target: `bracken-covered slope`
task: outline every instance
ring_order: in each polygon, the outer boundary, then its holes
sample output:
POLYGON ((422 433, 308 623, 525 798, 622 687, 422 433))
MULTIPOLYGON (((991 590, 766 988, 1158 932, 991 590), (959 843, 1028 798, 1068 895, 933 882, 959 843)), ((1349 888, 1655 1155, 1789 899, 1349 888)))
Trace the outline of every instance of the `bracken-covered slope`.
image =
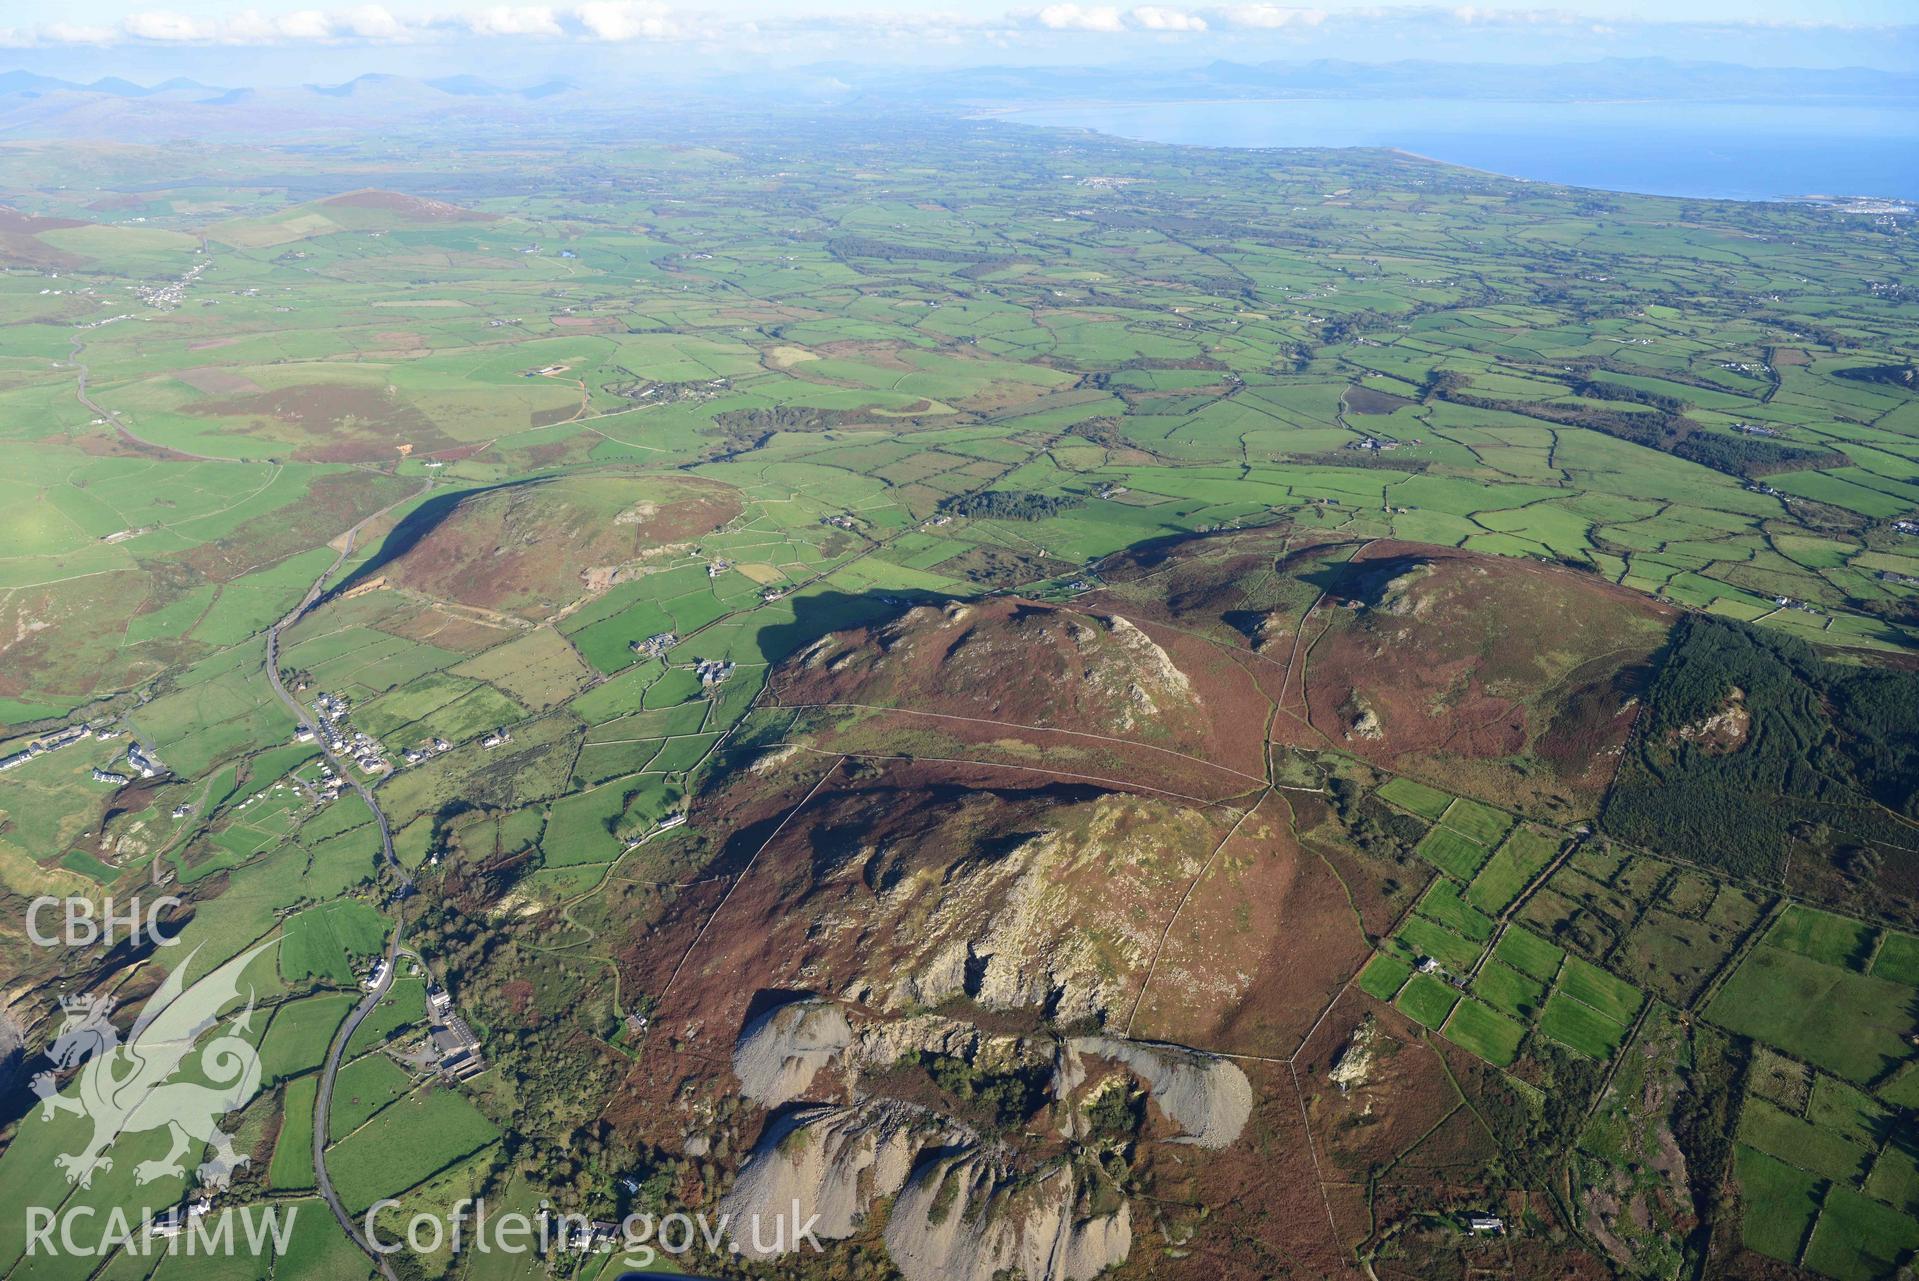
POLYGON ((1677 611, 1586 574, 1518 560, 1396 542, 1377 542, 1306 572, 1327 593, 1298 674, 1310 723, 1325 739, 1365 759, 1500 801, 1528 800, 1543 812, 1590 813, 1617 767, 1653 655, 1663 643, 1677 611))
POLYGON ((572 478, 497 487, 422 506, 396 526, 378 555, 345 584, 346 590, 377 580, 463 605, 540 619, 688 551, 697 538, 724 524, 741 510, 736 492, 722 483, 687 478, 603 476, 572 478))

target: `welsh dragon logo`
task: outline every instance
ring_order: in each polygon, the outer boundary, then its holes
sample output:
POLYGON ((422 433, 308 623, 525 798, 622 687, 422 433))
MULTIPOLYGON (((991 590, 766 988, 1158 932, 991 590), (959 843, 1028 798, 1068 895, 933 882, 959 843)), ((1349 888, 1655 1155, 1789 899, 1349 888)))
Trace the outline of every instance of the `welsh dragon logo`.
POLYGON ((261 1088, 259 1054, 246 1038, 255 1008, 251 987, 245 993, 245 1007, 195 1053, 196 1042, 220 1023, 220 1013, 241 999, 240 976, 270 942, 234 958, 189 987, 183 981, 198 948, 174 968, 146 1004, 124 1044, 109 1018, 116 1004, 110 997, 63 998, 64 1023, 46 1052, 54 1067, 35 1075, 31 1086, 41 1101, 42 1122, 67 1112, 92 1123, 91 1136, 79 1150, 58 1155, 56 1162, 69 1182, 88 1187, 96 1173, 113 1168, 109 1151, 120 1137, 165 1129, 171 1134, 168 1153, 134 1167, 140 1184, 185 1173, 184 1157, 212 1149, 195 1171, 203 1185, 224 1189, 247 1156, 234 1151, 233 1136, 219 1129, 220 1119, 244 1106, 261 1088), (61 1073, 79 1069, 65 1091, 58 1086, 61 1073))

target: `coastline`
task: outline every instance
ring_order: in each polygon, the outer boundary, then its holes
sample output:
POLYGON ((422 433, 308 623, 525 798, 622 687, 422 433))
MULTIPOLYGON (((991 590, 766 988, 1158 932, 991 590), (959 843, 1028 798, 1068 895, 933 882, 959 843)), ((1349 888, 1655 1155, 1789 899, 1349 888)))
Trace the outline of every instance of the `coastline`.
MULTIPOLYGON (((1692 127, 1692 156, 1715 162, 1720 179, 1713 181, 1714 163, 1661 172, 1633 165, 1632 122, 1598 122, 1599 147, 1585 146, 1576 131, 1514 126, 1500 120, 1458 122, 1452 131, 1473 150, 1508 150, 1512 165, 1491 164, 1483 154, 1466 160, 1436 153, 1430 137, 1424 145, 1352 138, 1367 126, 1343 119, 1324 131, 1330 138, 1289 137, 1270 141, 1157 136, 1118 128, 1101 114, 1235 110, 1260 107, 1373 108, 1426 103, 1427 99, 1371 99, 1268 95, 1259 97, 1029 102, 976 107, 961 113, 963 119, 1088 133, 1100 137, 1162 146, 1238 150, 1371 150, 1488 177, 1573 190, 1740 203, 1828 205, 1840 212, 1872 213, 1919 205, 1919 184, 1898 175, 1919 173, 1919 112, 1912 115, 1912 133, 1776 136, 1729 151, 1725 135, 1704 122, 1692 127), (1566 173, 1566 163, 1551 164, 1559 173, 1528 172, 1525 162, 1544 156, 1558 163, 1575 156, 1574 169, 1590 161, 1588 174, 1566 173), (1778 185, 1768 192, 1755 188, 1753 174, 1772 174, 1778 185), (1830 163, 1835 155, 1850 159, 1851 167, 1830 163), (1882 208, 1847 209, 1852 203, 1882 208)), ((1707 105, 1645 98, 1573 99, 1534 103, 1520 99, 1431 99, 1489 115, 1529 106, 1545 111, 1707 105)), ((1787 111, 1791 104, 1763 101, 1713 103, 1725 110, 1787 111)), ((1299 132, 1315 132, 1311 120, 1301 122, 1299 132)), ((1423 131, 1431 135, 1435 126, 1422 119, 1423 131)), ((1372 133, 1393 128, 1375 122, 1372 133)))

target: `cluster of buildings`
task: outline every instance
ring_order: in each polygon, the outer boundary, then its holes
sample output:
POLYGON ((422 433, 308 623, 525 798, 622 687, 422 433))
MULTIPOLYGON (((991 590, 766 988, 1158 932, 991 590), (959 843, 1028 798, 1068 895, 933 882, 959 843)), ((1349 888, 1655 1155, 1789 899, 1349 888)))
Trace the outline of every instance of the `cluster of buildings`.
POLYGON ((733 672, 735 665, 732 661, 716 659, 701 659, 696 661, 695 669, 703 689, 710 689, 725 681, 733 672))
POLYGON ((820 518, 821 524, 851 531, 856 531, 860 527, 851 515, 839 514, 820 518))
POLYGON ((68 726, 49 735, 31 741, 26 748, 0 759, 0 770, 8 770, 24 764, 29 760, 90 737, 93 732, 89 726, 68 726))
POLYGON ((418 747, 406 749, 403 753, 403 759, 408 765, 418 764, 433 756, 449 750, 451 745, 446 739, 437 736, 418 747))
POLYGON ((676 632, 664 631, 652 635, 642 640, 636 640, 630 644, 630 650, 643 657, 661 657, 679 640, 676 632))
POLYGON ((159 310, 173 310, 182 304, 185 291, 211 264, 212 259, 203 259, 187 271, 177 280, 161 286, 151 286, 135 285, 131 287, 145 304, 159 310))
POLYGON ((1468 981, 1466 977, 1454 974, 1446 969, 1432 956, 1420 956, 1415 962, 1418 972, 1438 978, 1461 990, 1465 989, 1468 981))
MULTIPOLYGON (((120 731, 109 729, 97 730, 88 724, 65 727, 29 742, 25 748, 0 758, 0 771, 15 769, 33 759, 96 736, 103 740, 119 737, 120 731)), ((137 742, 129 745, 125 756, 131 774, 97 767, 90 771, 95 781, 123 785, 131 780, 132 773, 144 778, 154 777, 166 768, 158 757, 141 748, 137 742)))
POLYGON ((316 805, 324 805, 338 798, 346 786, 345 780, 335 773, 330 764, 323 760, 318 767, 318 780, 312 784, 303 784, 296 776, 292 776, 295 786, 306 790, 316 805))
POLYGON ((455 1012, 451 996, 436 983, 430 985, 426 994, 430 1024, 429 1043, 434 1053, 437 1069, 452 1080, 464 1080, 485 1070, 486 1066, 479 1039, 461 1017, 455 1012))
MULTIPOLYGON (((329 752, 337 756, 349 756, 364 773, 373 774, 385 771, 388 767, 380 743, 365 732, 351 729, 342 723, 349 709, 349 700, 323 691, 317 694, 313 704, 319 724, 319 732, 329 752)), ((308 726, 302 726, 296 737, 300 741, 310 741, 314 731, 308 726)))
POLYGON ((136 742, 129 744, 126 754, 127 764, 143 778, 152 778, 165 769, 164 765, 157 757, 145 751, 136 742))
POLYGON ((511 733, 504 728, 497 728, 481 740, 481 747, 487 749, 493 749, 511 741, 511 733))
POLYGON ((176 1205, 152 1217, 146 1224, 146 1234, 158 1238, 169 1238, 176 1237, 186 1230, 191 1221, 207 1214, 211 1208, 211 1199, 203 1195, 181 1205, 176 1205))
POLYGON ((1762 425, 1741 422, 1732 424, 1732 430, 1745 435, 1767 437, 1778 437, 1784 434, 1779 431, 1762 425))

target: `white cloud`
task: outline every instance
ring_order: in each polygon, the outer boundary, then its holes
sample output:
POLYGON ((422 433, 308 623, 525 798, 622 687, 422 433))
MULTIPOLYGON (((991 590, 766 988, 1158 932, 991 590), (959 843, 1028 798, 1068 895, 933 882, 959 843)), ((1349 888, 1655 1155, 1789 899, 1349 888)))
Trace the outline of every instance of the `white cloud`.
MULTIPOLYGON (((707 41, 752 53, 772 46, 768 43, 807 36, 849 48, 884 41, 1014 47, 1042 33, 1154 36, 1227 32, 1308 32, 1323 26, 1371 25, 1406 32, 1434 24, 1540 30, 1556 27, 1611 35, 1644 27, 1700 25, 1681 22, 1597 21, 1565 9, 1505 7, 1498 0, 1344 8, 1319 8, 1273 0, 1191 0, 1133 5, 1061 0, 1031 8, 937 11, 929 8, 838 9, 831 0, 786 0, 790 9, 758 20, 728 9, 726 0, 406 0, 422 8, 398 14, 386 7, 393 0, 339 0, 343 7, 281 10, 280 5, 325 4, 327 0, 247 0, 259 6, 214 17, 160 8, 138 10, 111 27, 59 21, 0 27, 0 47, 139 44, 275 45, 534 38, 584 42, 707 41)), ((1712 29, 1775 30, 1780 23, 1753 19, 1722 24, 1712 29)))
POLYGON ((379 4, 367 4, 344 12, 335 19, 336 25, 346 35, 373 40, 389 40, 401 38, 408 34, 406 26, 388 10, 379 4))
POLYGON ((293 40, 324 40, 333 36, 333 25, 328 15, 316 10, 304 10, 285 15, 275 20, 274 25, 282 37, 293 40))
MULTIPOLYGON (((119 34, 114 27, 56 22, 47 26, 38 33, 40 39, 47 43, 66 44, 111 44, 119 34)), ((19 32, 24 39, 31 41, 35 37, 33 32, 19 32)))
POLYGON ((169 11, 145 11, 129 15, 122 24, 125 31, 136 39, 158 42, 194 41, 207 38, 212 32, 187 16, 169 11))
POLYGON ((542 5, 516 6, 503 4, 490 6, 461 16, 458 20, 474 34, 481 36, 537 36, 558 37, 565 34, 552 9, 542 5))
POLYGON ((1129 11, 1128 18, 1137 27, 1151 31, 1180 32, 1202 32, 1208 30, 1208 22, 1197 14, 1182 10, 1156 6, 1142 6, 1129 11))
POLYGON ((638 39, 669 39, 681 34, 666 5, 646 0, 594 0, 579 6, 575 12, 580 25, 593 37, 607 41, 628 41, 638 39))
POLYGON ((1235 6, 1213 11, 1216 19, 1225 25, 1242 29, 1276 30, 1291 27, 1317 27, 1327 19, 1326 10, 1288 7, 1260 3, 1235 6))
POLYGON ((1042 27, 1059 31, 1072 30, 1114 33, 1126 30, 1120 12, 1116 7, 1098 6, 1087 7, 1074 3, 1061 3, 1047 6, 1037 13, 1037 20, 1042 27))

